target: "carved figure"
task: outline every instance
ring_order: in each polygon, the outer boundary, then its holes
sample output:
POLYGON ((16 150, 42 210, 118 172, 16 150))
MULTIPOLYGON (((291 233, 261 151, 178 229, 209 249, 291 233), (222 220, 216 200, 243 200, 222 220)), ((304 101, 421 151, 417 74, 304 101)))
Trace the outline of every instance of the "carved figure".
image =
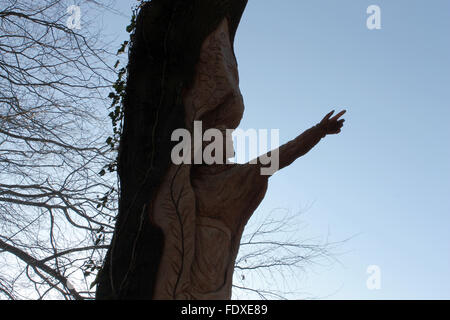
MULTIPOLYGON (((229 164, 171 165, 152 207, 153 221, 164 231, 165 243, 154 295, 155 299, 230 299, 234 266, 242 233, 247 222, 266 194, 269 175, 261 175, 260 164, 229 164)), ((243 100, 240 92, 237 65, 231 42, 227 19, 225 18, 213 33, 209 35, 202 46, 193 84, 183 96, 186 116, 186 127, 192 130, 194 121, 202 121, 204 131, 210 128, 224 129, 235 129, 240 123, 244 110, 243 100)), ((339 119, 345 112, 344 110, 331 119, 331 112, 316 126, 306 131, 296 139, 281 147, 279 151, 280 169, 285 167, 314 147, 326 134, 339 133, 344 121, 339 119)))
MULTIPOLYGON (((170 140, 172 131, 180 127, 192 131, 194 121, 202 121, 203 130, 214 128, 223 131, 225 144, 230 145, 230 138, 225 132, 238 126, 245 111, 239 87, 238 69, 233 47, 234 36, 247 0, 200 0, 194 1, 154 0, 145 4, 138 17, 131 48, 124 111, 124 127, 120 146, 118 169, 121 185, 121 195, 115 233, 99 279, 97 299, 229 299, 231 295, 233 269, 245 225, 264 197, 270 176, 261 174, 262 157, 254 164, 175 164, 169 160, 173 145, 170 140)), ((279 157, 279 169, 284 168, 313 148, 325 135, 339 133, 343 125, 343 111, 332 117, 332 111, 319 123, 273 152, 279 157)))

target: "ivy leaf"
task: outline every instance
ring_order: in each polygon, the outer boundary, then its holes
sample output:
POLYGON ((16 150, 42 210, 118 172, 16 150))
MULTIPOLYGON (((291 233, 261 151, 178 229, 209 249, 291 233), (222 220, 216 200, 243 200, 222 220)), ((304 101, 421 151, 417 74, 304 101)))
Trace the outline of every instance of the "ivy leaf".
POLYGON ((124 41, 120 48, 119 49, 117 53, 118 55, 125 52, 125 50, 129 42, 130 41, 124 41))

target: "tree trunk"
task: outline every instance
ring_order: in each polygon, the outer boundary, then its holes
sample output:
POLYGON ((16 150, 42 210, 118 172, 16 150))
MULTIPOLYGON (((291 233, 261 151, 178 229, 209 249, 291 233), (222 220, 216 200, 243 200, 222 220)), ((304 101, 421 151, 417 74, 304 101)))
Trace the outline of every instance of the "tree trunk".
POLYGON ((224 18, 228 18, 230 37, 233 39, 247 0, 165 0, 154 0, 143 5, 137 19, 135 31, 132 36, 129 56, 127 85, 123 107, 124 123, 121 139, 118 162, 118 172, 121 186, 119 208, 113 240, 106 256, 103 268, 98 277, 97 299, 152 299, 164 244, 163 232, 151 221, 152 203, 171 163, 170 156, 174 144, 171 140, 171 133, 178 128, 185 128, 185 112, 182 95, 192 83, 202 44, 209 34, 214 31, 224 18))

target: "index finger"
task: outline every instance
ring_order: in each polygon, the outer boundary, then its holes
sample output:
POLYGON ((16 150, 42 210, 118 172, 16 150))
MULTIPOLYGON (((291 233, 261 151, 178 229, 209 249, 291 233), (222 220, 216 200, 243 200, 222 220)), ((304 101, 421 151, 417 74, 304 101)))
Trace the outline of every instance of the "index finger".
POLYGON ((333 121, 338 119, 347 112, 346 111, 346 110, 344 110, 342 111, 337 114, 336 114, 333 118, 329 119, 333 121))

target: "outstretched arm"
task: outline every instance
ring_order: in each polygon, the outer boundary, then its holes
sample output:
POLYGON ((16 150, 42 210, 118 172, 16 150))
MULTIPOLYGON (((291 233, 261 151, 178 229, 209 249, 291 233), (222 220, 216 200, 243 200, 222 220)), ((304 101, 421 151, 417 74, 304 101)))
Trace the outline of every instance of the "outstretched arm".
POLYGON ((306 154, 324 137, 329 134, 337 134, 341 132, 341 128, 343 127, 344 119, 339 119, 346 111, 345 109, 337 114, 332 118, 334 111, 327 114, 320 123, 302 133, 301 135, 271 152, 271 156, 264 155, 259 158, 260 162, 264 163, 265 159, 279 156, 279 163, 278 170, 288 166, 298 158, 306 154))
POLYGON ((287 167, 298 158, 306 154, 323 138, 327 135, 340 133, 342 127, 345 120, 344 119, 338 120, 346 111, 342 111, 332 118, 330 118, 334 112, 334 111, 327 114, 320 123, 304 132, 296 138, 285 144, 279 148, 279 160, 280 158, 279 167, 281 169, 287 167))

